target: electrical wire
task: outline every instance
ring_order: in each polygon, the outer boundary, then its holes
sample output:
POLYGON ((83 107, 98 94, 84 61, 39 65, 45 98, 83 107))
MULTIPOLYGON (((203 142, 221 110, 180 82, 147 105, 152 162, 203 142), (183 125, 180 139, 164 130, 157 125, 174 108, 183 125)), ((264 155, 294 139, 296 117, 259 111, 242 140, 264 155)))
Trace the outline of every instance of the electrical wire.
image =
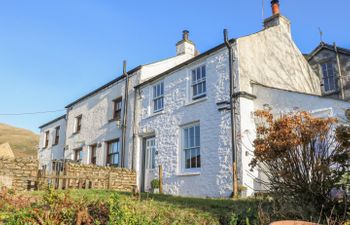
POLYGON ((0 116, 17 116, 28 115, 43 114, 49 113, 60 112, 65 111, 65 109, 61 109, 59 110, 43 111, 36 112, 32 112, 16 113, 0 113, 0 116))

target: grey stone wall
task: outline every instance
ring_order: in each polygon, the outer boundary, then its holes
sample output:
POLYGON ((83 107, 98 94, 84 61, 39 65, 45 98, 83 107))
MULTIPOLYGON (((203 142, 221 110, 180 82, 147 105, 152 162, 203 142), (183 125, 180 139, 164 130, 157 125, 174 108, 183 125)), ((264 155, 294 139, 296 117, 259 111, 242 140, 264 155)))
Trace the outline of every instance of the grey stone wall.
MULTIPOLYGON (((336 56, 336 52, 326 49, 322 49, 319 53, 312 57, 309 63, 313 69, 318 75, 322 83, 323 77, 321 66, 321 64, 326 63, 331 63, 333 64, 336 71, 336 73, 339 77, 339 72, 337 64, 336 56)), ((343 54, 340 53, 340 62, 341 72, 343 79, 345 95, 345 100, 350 100, 350 56, 343 54)), ((322 89, 322 94, 328 96, 335 98, 340 98, 340 92, 339 90, 335 92, 331 93, 325 93, 323 86, 322 89)), ((340 87, 339 83, 337 87, 340 87)))

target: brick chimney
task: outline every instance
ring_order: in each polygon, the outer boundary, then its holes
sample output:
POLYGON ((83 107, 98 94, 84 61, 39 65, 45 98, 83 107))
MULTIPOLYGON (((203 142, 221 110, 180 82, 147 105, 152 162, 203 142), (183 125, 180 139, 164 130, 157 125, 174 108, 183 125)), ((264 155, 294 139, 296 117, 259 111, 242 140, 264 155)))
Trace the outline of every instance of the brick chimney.
POLYGON ((280 10, 280 1, 278 0, 272 0, 271 2, 272 16, 264 20, 264 25, 265 29, 276 26, 281 26, 286 29, 287 33, 291 33, 291 24, 289 20, 285 17, 281 15, 280 10))
POLYGON ((198 53, 197 52, 196 48, 194 44, 190 39, 189 41, 189 32, 188 30, 184 30, 183 32, 183 36, 181 41, 179 41, 176 45, 176 53, 177 55, 188 54, 192 56, 194 56, 198 53))

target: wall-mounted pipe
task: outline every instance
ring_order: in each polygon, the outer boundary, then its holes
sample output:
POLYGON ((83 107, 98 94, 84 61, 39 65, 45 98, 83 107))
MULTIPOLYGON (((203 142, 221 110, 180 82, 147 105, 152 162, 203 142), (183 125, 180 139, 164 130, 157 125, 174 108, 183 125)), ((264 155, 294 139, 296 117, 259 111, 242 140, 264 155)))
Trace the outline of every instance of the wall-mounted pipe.
POLYGON ((233 51, 232 46, 228 38, 228 34, 227 29, 224 29, 224 38, 225 44, 228 50, 229 58, 229 68, 230 90, 230 105, 231 127, 231 131, 232 153, 232 162, 233 184, 233 197, 236 198, 238 197, 238 188, 237 167, 237 155, 236 134, 236 106, 235 85, 235 79, 233 73, 233 51))
POLYGON ((128 89, 129 83, 129 76, 126 70, 126 62, 124 59, 123 64, 123 76, 125 76, 125 85, 124 102, 123 113, 122 132, 122 143, 121 162, 121 167, 123 168, 125 167, 125 163, 126 141, 126 131, 127 125, 128 107, 128 93, 129 87, 128 89))

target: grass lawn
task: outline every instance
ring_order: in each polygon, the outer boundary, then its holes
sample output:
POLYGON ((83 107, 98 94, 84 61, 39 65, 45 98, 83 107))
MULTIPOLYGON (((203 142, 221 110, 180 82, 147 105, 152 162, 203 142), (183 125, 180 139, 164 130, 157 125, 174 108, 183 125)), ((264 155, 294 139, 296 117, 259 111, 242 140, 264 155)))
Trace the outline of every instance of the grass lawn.
MULTIPOLYGON (((245 224, 258 224, 259 210, 263 209, 264 212, 270 215, 271 204, 265 200, 252 198, 235 200, 227 199, 219 199, 178 197, 167 195, 142 193, 141 200, 134 197, 129 193, 117 192, 119 196, 120 208, 126 216, 130 216, 130 218, 145 221, 141 224, 228 224, 236 218, 239 221, 246 221, 248 217, 250 222, 245 224)), ((68 193, 70 199, 74 202, 84 202, 92 204, 96 204, 95 210, 97 214, 102 214, 103 209, 99 206, 98 202, 108 202, 116 192, 104 190, 70 190, 68 193)), ((29 208, 45 208, 43 201, 45 195, 44 191, 26 192, 23 197, 34 203, 29 208)), ((5 218, 14 213, 0 208, 0 222, 2 217, 5 218)), ((67 194, 67 191, 54 192, 61 195, 67 194)), ((240 223, 230 223, 233 224, 242 224, 240 223)))
MULTIPOLYGON (((271 204, 261 199, 252 199, 254 198, 237 200, 223 199, 208 199, 200 198, 178 197, 168 195, 152 194, 143 193, 140 201, 129 193, 118 192, 123 207, 129 209, 130 214, 135 214, 147 217, 145 221, 158 221, 158 224, 230 224, 230 222, 235 216, 240 218, 240 220, 245 220, 247 216, 252 221, 258 220, 257 219, 259 208, 263 208, 267 211, 271 204)), ((69 196, 76 201, 81 201, 94 202, 98 201, 107 202, 115 191, 99 190, 69 190, 69 196)), ((37 191, 35 192, 27 192, 25 196, 35 199, 36 203, 42 200, 45 193, 44 191, 37 191)))

